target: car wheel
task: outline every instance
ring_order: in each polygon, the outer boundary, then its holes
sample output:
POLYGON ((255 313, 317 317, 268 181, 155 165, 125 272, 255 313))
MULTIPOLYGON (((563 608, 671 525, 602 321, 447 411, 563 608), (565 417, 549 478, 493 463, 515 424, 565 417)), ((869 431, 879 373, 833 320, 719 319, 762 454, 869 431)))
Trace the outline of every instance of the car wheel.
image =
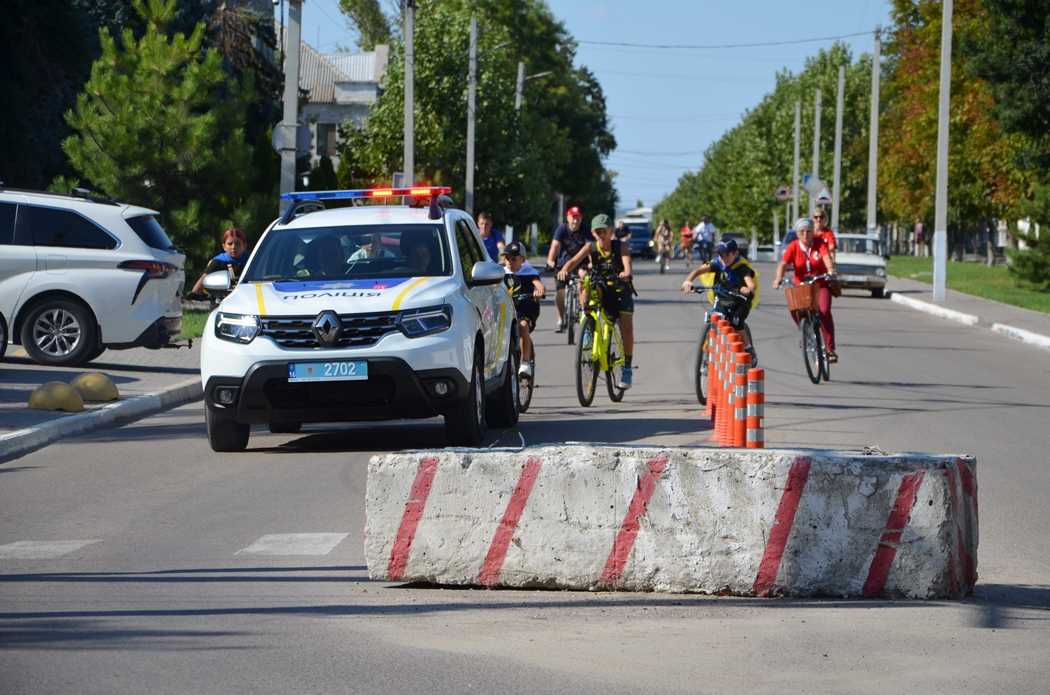
POLYGON ((302 423, 298 422, 273 422, 269 424, 269 431, 274 434, 293 434, 301 432, 302 428, 302 423))
POLYGON ((498 427, 512 427, 517 424, 519 417, 519 382, 517 377, 520 361, 520 345, 516 333, 512 333, 512 345, 517 346, 511 349, 505 370, 504 379, 497 393, 487 406, 487 421, 498 427))
POLYGON ((883 298, 885 293, 884 288, 876 288, 871 290, 871 296, 874 298, 883 298))
POLYGON ((90 311, 81 303, 64 299, 53 299, 43 301, 32 308, 23 323, 21 334, 22 344, 31 358, 38 363, 57 366, 72 366, 84 363, 97 356, 98 343, 96 322, 90 311))
POLYGON ((475 360, 467 397, 452 410, 445 414, 446 437, 452 446, 476 447, 480 445, 486 429, 484 397, 483 390, 484 386, 482 370, 480 364, 475 360))
POLYGON ((247 446, 249 440, 250 430, 249 425, 236 422, 231 416, 224 411, 215 410, 205 405, 207 431, 210 447, 217 452, 230 452, 243 451, 247 446))

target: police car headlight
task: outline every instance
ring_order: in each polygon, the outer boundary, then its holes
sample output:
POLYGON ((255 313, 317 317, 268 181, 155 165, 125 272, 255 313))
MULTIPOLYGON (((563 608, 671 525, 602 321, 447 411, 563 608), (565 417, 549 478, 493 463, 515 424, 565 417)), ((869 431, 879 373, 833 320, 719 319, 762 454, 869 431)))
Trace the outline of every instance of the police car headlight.
POLYGON ((881 277, 885 277, 886 275, 886 271, 885 269, 881 267, 877 267, 875 270, 875 275, 881 277))
POLYGON ((448 330, 451 326, 452 316, 451 306, 445 305, 440 307, 436 307, 408 310, 401 313, 398 320, 400 330, 409 338, 416 338, 448 330))
POLYGON ((259 326, 258 317, 254 315, 247 315, 219 312, 216 318, 215 327, 215 336, 221 339, 245 344, 250 342, 259 334, 259 326))

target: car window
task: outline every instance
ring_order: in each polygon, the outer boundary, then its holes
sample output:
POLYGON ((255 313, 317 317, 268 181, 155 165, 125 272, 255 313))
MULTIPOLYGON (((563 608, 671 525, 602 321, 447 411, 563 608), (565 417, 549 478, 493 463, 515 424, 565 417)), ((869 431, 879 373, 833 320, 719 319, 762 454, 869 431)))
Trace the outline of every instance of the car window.
POLYGON ((841 238, 838 241, 838 251, 846 253, 873 254, 880 255, 879 241, 875 239, 841 238))
POLYGON ((423 276, 451 276, 452 266, 442 226, 433 224, 408 225, 364 225, 329 227, 274 229, 264 237, 242 281, 349 280, 366 279, 377 280, 423 276))
POLYGON ((163 250, 175 250, 175 247, 163 228, 153 215, 143 215, 127 218, 127 223, 135 232, 142 241, 152 248, 163 250))
POLYGON ((31 232, 33 243, 38 246, 70 247, 96 249, 114 249, 117 245, 117 240, 90 221, 73 211, 26 205, 21 208, 20 215, 26 215, 25 223, 31 232))
POLYGON ((464 276, 467 281, 471 280, 474 264, 484 259, 487 259, 487 255, 483 255, 481 250, 476 241, 473 233, 469 226, 465 220, 459 219, 456 224, 456 237, 458 250, 460 258, 464 271, 464 276))
POLYGON ((632 235, 632 237, 646 239, 651 236, 650 228, 647 223, 637 223, 631 224, 625 224, 626 231, 632 235))
POLYGON ((16 203, 0 203, 0 245, 14 244, 14 237, 15 219, 17 207, 16 203))

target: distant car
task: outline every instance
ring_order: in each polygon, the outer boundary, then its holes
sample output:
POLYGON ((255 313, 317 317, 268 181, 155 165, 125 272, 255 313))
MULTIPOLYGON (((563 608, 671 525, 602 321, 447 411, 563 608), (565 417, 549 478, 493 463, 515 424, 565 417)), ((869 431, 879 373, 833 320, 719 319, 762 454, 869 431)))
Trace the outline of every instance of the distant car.
POLYGON ((87 191, 64 195, 0 187, 0 334, 4 343, 21 344, 32 359, 41 364, 68 366, 89 362, 108 348, 119 349, 137 347, 160 348, 174 340, 181 331, 181 297, 184 281, 184 255, 176 249, 155 217, 160 213, 144 208, 91 197, 87 191))
POLYGON ((884 296, 886 281, 886 259, 882 252, 881 242, 877 239, 863 235, 839 234, 837 238, 836 269, 842 286, 847 289, 868 289, 872 296, 879 298, 884 296))
POLYGON ((640 256, 648 258, 655 258, 655 250, 650 244, 652 237, 651 225, 649 219, 633 218, 623 218, 625 231, 630 235, 629 245, 632 256, 640 256))

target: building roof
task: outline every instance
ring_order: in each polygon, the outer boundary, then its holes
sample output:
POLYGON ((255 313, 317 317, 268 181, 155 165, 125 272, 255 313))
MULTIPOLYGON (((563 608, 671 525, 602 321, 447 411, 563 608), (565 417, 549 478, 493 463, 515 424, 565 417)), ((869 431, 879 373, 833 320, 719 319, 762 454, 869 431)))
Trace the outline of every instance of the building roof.
MULTIPOLYGON (((300 87, 309 91, 308 101, 312 103, 329 104, 337 103, 335 85, 340 82, 379 83, 385 71, 389 49, 386 45, 377 46, 377 50, 363 53, 341 53, 321 54, 304 40, 300 40, 300 87)), ((282 33, 286 44, 288 31, 277 23, 277 31, 282 33)))
POLYGON ((379 82, 376 75, 377 59, 375 51, 360 53, 334 53, 324 54, 324 58, 346 76, 349 81, 358 82, 379 82))

